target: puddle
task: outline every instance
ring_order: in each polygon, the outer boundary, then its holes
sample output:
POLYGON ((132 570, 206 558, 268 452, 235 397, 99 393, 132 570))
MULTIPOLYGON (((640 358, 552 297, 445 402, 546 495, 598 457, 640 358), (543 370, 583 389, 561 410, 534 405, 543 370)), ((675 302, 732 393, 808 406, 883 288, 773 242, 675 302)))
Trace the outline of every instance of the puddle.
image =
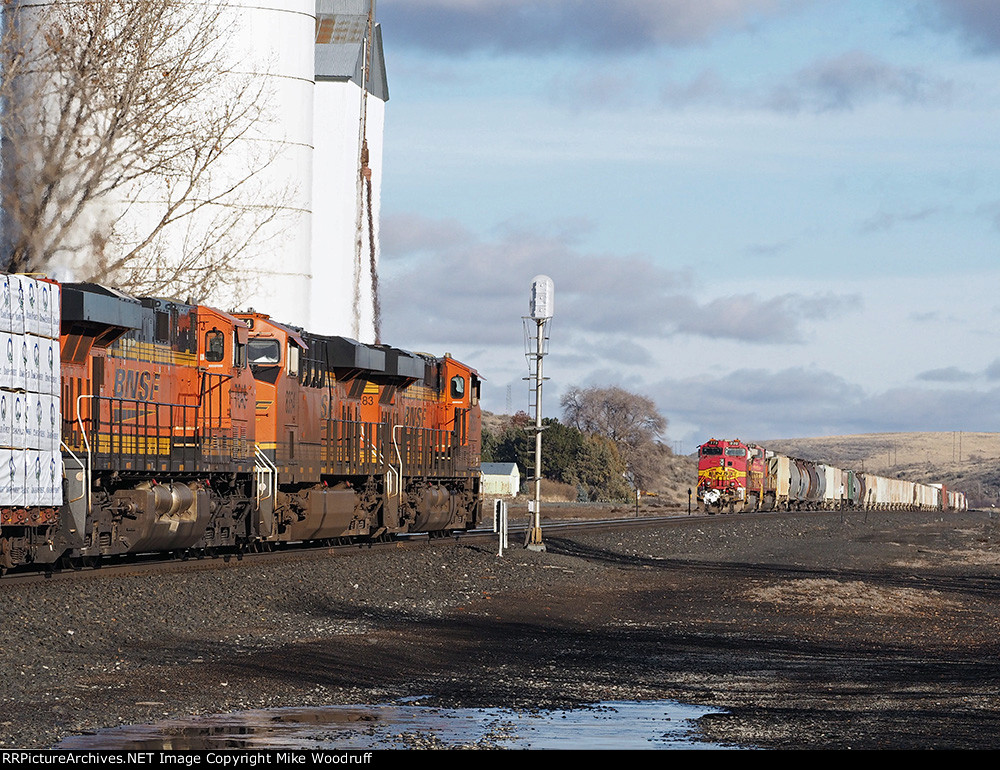
POLYGON ((568 711, 517 712, 505 709, 442 709, 406 703, 370 706, 340 706, 260 710, 110 728, 93 734, 69 737, 53 748, 72 750, 138 750, 307 749, 326 750, 429 748, 568 749, 715 749, 724 747, 692 740, 693 720, 719 710, 667 701, 651 702, 610 702, 568 711))

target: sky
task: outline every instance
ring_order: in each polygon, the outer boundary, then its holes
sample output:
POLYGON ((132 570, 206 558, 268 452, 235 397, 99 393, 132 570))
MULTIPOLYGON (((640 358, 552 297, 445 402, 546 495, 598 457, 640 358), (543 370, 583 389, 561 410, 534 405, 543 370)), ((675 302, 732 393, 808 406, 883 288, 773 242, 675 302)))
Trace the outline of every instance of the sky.
POLYGON ((386 115, 380 259, 384 341, 407 348, 454 355, 484 375, 483 408, 496 413, 529 408, 523 322, 533 276, 547 274, 556 288, 542 413, 559 417, 559 396, 571 387, 617 385, 653 398, 669 422, 664 442, 685 454, 711 437, 778 438, 897 431, 996 431, 1000 422, 1000 0, 378 0, 390 94, 386 115))

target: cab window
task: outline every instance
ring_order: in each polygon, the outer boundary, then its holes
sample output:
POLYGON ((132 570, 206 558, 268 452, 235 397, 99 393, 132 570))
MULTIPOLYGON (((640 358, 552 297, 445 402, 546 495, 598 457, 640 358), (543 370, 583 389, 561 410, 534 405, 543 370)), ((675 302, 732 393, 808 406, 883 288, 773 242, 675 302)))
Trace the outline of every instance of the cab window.
POLYGON ((247 345, 239 343, 238 334, 234 332, 234 359, 233 363, 235 368, 245 368, 247 365, 247 345))
POLYGON ((451 398, 458 400, 463 398, 465 393, 465 379, 460 376, 456 376, 451 379, 451 398))
POLYGON ((212 363, 218 363, 224 361, 225 345, 225 338, 223 333, 217 330, 213 330, 206 333, 205 342, 205 360, 212 363))
POLYGON ((280 345, 277 339, 257 338, 251 338, 248 344, 248 355, 250 366, 261 366, 276 365, 280 363, 280 345))

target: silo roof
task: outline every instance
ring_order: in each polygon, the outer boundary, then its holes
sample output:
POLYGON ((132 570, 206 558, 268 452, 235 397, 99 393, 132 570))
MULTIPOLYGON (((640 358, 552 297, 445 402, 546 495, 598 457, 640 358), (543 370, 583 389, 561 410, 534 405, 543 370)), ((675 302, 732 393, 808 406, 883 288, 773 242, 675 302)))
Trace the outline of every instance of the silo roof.
MULTIPOLYGON (((350 81, 362 86, 364 61, 364 40, 367 28, 368 0, 316 0, 315 76, 317 81, 350 81)), ((367 90, 373 95, 385 101, 389 100, 380 25, 376 24, 374 28, 371 65, 367 90)))

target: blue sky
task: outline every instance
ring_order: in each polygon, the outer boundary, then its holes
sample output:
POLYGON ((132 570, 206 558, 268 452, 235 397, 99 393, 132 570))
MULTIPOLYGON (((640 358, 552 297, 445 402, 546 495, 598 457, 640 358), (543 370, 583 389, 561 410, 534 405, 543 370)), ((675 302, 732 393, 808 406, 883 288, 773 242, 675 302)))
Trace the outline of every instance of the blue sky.
POLYGON ((547 273, 556 284, 545 413, 557 416, 559 393, 572 386, 618 384, 654 398, 669 422, 666 440, 686 452, 714 434, 757 439, 863 432, 926 430, 996 431, 1000 414, 1000 347, 995 343, 1000 309, 1000 76, 1000 1, 984 0, 379 0, 389 81, 382 200, 383 339, 406 348, 451 353, 476 366, 485 376, 484 408, 500 412, 528 405, 522 325, 532 276, 547 273))

